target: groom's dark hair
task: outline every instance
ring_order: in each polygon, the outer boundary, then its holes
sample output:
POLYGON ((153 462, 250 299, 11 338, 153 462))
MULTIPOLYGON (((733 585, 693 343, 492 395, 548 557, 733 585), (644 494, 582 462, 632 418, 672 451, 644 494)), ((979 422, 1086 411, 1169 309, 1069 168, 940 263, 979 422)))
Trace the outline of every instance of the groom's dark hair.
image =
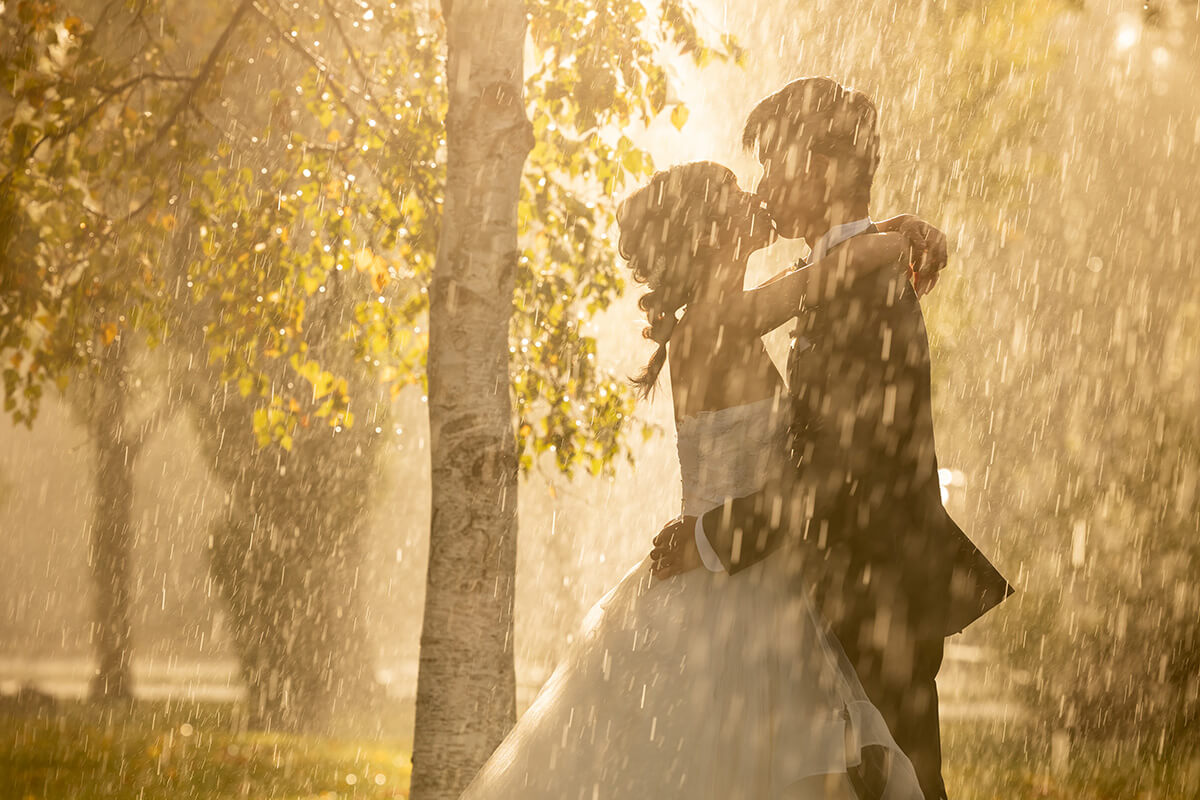
POLYGON ((759 102, 749 115, 743 131, 742 142, 747 150, 775 148, 795 142, 804 141, 815 150, 855 165, 868 192, 879 161, 880 144, 877 126, 878 114, 875 104, 862 92, 846 87, 829 77, 808 77, 795 80, 759 102))

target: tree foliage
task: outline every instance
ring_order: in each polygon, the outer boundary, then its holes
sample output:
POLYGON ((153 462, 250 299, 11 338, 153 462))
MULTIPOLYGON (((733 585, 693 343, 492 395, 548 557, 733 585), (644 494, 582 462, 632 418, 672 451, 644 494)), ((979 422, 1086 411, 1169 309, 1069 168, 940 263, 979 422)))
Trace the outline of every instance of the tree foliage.
MULTIPOLYGON (((46 385, 64 386, 101 364, 104 350, 119 340, 164 344, 178 391, 196 424, 210 466, 228 488, 228 504, 212 538, 216 581, 232 608, 248 681, 314 692, 337 683, 338 665, 362 659, 332 657, 338 618, 358 615, 353 584, 365 503, 351 509, 339 500, 367 490, 382 443, 393 434, 388 407, 408 387, 423 393, 428 295, 445 187, 445 26, 436 5, 327 0, 305 5, 249 0, 218 9, 199 0, 20 0, 3 11, 4 147, 0 357, 3 361, 6 409, 19 421, 32 424, 46 385), (325 576, 317 588, 301 579, 309 572, 325 576)), ((652 12, 633 0, 534 0, 529 3, 531 68, 525 92, 538 143, 523 173, 519 218, 521 243, 510 351, 520 465, 527 470, 544 459, 562 471, 604 472, 624 452, 633 400, 624 382, 604 370, 585 324, 624 289, 609 237, 617 193, 653 171, 652 159, 621 132, 645 124, 668 106, 663 47, 681 49, 698 63, 740 57, 734 42, 705 43, 685 3, 668 2, 652 12)), ((287 688, 258 699, 279 703, 287 688)))
POLYGON ((161 286, 152 257, 158 238, 154 223, 168 227, 172 218, 162 182, 152 174, 133 170, 119 184, 109 178, 133 157, 140 141, 152 133, 154 111, 163 108, 162 87, 183 85, 187 78, 161 71, 161 50, 152 47, 141 50, 137 72, 111 67, 107 53, 124 45, 97 36, 93 25, 53 3, 19 2, 3 13, 3 57, 0 61, 0 106, 6 134, 0 146, 0 160, 6 167, 0 183, 0 351, 3 355, 4 407, 16 421, 31 425, 47 383, 64 388, 74 375, 98 369, 100 353, 134 325, 152 328, 158 312, 152 300, 161 286))
MULTIPOLYGON (((300 427, 353 425, 352 389, 327 347, 370 365, 370 379, 398 391, 421 381, 427 284, 436 242, 444 177, 442 123, 445 107, 440 13, 422 4, 372 5, 329 0, 302 10, 275 3, 242 3, 198 26, 176 27, 190 3, 158 0, 118 14, 108 4, 23 2, 5 16, 5 31, 16 56, 5 60, 5 86, 14 87, 7 116, 5 217, 9 222, 5 300, 6 403, 19 420, 31 420, 46 380, 60 382, 120 332, 136 328, 157 342, 177 324, 202 319, 207 358, 241 395, 257 398, 253 424, 260 441, 289 448, 300 427), (171 66, 185 56, 200 66, 178 73, 171 66)), ((523 180, 520 219, 523 246, 512 352, 523 466, 548 451, 559 468, 599 471, 621 451, 620 433, 632 407, 626 387, 596 363, 595 343, 581 324, 608 306, 624 287, 609 242, 615 193, 654 170, 648 154, 614 131, 645 123, 666 106, 667 78, 658 53, 665 42, 702 62, 741 56, 732 40, 712 48, 700 38, 687 5, 667 2, 656 16, 629 0, 535 0, 529 6, 534 61, 526 89, 537 142, 523 180)))

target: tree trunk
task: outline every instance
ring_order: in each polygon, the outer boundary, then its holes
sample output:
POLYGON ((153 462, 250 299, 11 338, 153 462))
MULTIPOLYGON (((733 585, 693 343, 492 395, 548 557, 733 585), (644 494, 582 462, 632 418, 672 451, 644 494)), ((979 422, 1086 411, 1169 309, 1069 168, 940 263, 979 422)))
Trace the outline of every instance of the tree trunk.
POLYGON ((508 345, 517 252, 517 205, 523 164, 533 142, 523 100, 524 3, 518 0, 444 0, 448 48, 447 185, 437 259, 431 288, 428 371, 432 474, 432 516, 425 606, 420 653, 411 797, 415 800, 455 799, 515 722, 515 675, 513 659, 513 595, 516 555, 517 465, 508 365, 508 345))
POLYGON ((126 435, 127 357, 122 343, 118 340, 107 347, 100 376, 96 380, 94 402, 87 410, 95 446, 95 493, 90 561, 95 582, 95 613, 94 626, 98 665, 89 690, 93 699, 127 700, 132 698, 131 659, 131 634, 132 512, 135 451, 126 435))

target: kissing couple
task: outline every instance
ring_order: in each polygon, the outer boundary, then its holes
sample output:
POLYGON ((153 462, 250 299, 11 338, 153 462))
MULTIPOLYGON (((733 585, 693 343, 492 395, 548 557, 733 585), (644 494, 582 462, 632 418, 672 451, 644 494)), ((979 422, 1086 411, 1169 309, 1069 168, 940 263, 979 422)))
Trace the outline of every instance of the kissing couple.
POLYGON ((683 488, 683 512, 655 537, 652 551, 591 609, 561 665, 465 792, 464 798, 556 799, 938 800, 943 797, 936 679, 946 637, 960 631, 1013 591, 946 513, 941 500, 932 422, 929 349, 919 298, 933 289, 946 262, 946 236, 910 214, 873 223, 868 207, 880 150, 876 106, 867 96, 827 78, 802 78, 761 101, 748 116, 742 141, 763 166, 756 192, 743 191, 730 170, 712 162, 687 163, 660 172, 621 204, 619 249, 637 280, 650 288, 638 303, 650 321, 644 334, 658 346, 635 383, 647 395, 668 363, 683 488), (777 237, 807 239, 812 256, 753 289, 744 288, 747 259, 777 237), (761 336, 794 320, 786 383, 768 356, 761 336))

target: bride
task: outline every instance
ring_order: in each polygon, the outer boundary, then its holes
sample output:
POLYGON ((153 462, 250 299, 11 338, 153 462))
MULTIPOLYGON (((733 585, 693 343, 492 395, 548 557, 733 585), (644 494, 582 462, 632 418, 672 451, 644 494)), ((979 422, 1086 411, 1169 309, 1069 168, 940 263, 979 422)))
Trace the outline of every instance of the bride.
MULTIPOLYGON (((809 595, 783 557, 765 559, 734 577, 698 568, 663 580, 651 577, 649 558, 631 569, 587 614, 578 637, 528 710, 469 786, 463 797, 574 800, 688 798, 785 800, 921 799, 916 776, 834 640, 816 616, 809 595)), ((793 317, 812 272, 850 264, 855 270, 907 268, 908 246, 899 233, 852 239, 833 257, 784 274, 754 289, 743 290, 747 258, 769 242, 772 224, 752 194, 740 190, 731 171, 713 162, 696 162, 661 171, 623 203, 618 213, 621 251, 636 279, 651 289, 638 303, 651 321, 644 334, 659 346, 635 383, 648 395, 668 361, 683 485, 683 514, 696 515, 762 488, 784 464, 787 408, 782 380, 759 337, 793 317)))

